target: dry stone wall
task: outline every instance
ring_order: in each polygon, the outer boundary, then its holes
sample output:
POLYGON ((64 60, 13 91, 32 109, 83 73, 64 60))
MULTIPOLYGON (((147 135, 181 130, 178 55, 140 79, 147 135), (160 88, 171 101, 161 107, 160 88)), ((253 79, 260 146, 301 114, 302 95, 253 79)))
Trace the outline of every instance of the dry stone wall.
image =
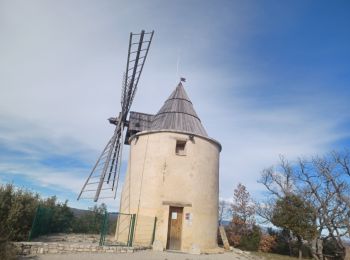
POLYGON ((110 246, 103 246, 84 244, 79 244, 57 243, 32 242, 31 242, 15 242, 14 244, 19 255, 27 255, 50 254, 75 253, 85 252, 98 253, 129 253, 141 250, 148 249, 145 247, 132 247, 110 246))

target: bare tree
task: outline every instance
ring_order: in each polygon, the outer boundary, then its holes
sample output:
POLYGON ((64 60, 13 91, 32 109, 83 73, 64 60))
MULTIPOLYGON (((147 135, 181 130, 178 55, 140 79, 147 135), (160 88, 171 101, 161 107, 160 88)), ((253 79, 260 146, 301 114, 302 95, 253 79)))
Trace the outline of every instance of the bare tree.
POLYGON ((280 163, 277 168, 271 167, 264 169, 258 182, 264 185, 271 195, 281 199, 287 195, 293 193, 295 189, 295 174, 293 168, 289 162, 283 157, 285 156, 280 156, 280 163))
MULTIPOLYGON (((296 193, 295 174, 294 170, 291 164, 284 156, 280 155, 280 163, 276 167, 272 167, 267 168, 262 171, 261 178, 257 181, 264 185, 268 192, 268 196, 264 201, 256 202, 256 212, 259 217, 259 221, 264 224, 272 223, 273 215, 274 208, 276 207, 276 202, 283 199, 288 196, 296 193)), ((290 230, 284 230, 284 236, 287 243, 288 243, 290 256, 292 253, 292 235, 290 230)))
POLYGON ((275 168, 271 167, 264 170, 259 181, 265 186, 271 196, 267 202, 260 203, 257 211, 258 215, 267 221, 271 221, 271 210, 274 206, 275 201, 284 197, 290 194, 296 194, 303 197, 306 201, 312 205, 315 211, 317 230, 317 234, 311 242, 312 254, 315 259, 323 259, 323 245, 322 241, 330 239, 334 242, 337 247, 340 254, 345 258, 345 252, 344 237, 349 238, 350 232, 350 189, 349 185, 350 181, 350 154, 348 150, 343 152, 333 152, 323 157, 314 157, 309 160, 304 159, 300 159, 294 164, 289 163, 284 157, 280 157, 280 164, 275 168))
POLYGON ((268 191, 268 195, 264 201, 255 202, 256 206, 256 213, 260 218, 260 222, 265 224, 270 222, 271 224, 272 212, 274 207, 277 199, 282 199, 288 195, 294 193, 296 189, 295 180, 295 173, 290 163, 282 156, 280 156, 280 164, 276 167, 272 167, 267 168, 262 171, 260 179, 257 181, 262 184, 263 184, 268 191))

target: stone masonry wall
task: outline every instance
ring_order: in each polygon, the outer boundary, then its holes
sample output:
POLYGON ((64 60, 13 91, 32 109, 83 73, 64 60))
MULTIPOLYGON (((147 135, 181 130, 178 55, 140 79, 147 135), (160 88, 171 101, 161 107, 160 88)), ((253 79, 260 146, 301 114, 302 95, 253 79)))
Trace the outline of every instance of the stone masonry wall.
POLYGON ((131 247, 109 246, 103 246, 84 244, 79 244, 57 243, 32 242, 31 242, 15 242, 14 245, 16 246, 17 254, 22 255, 27 255, 50 254, 73 253, 85 252, 98 253, 129 253, 141 250, 148 249, 145 247, 131 247))

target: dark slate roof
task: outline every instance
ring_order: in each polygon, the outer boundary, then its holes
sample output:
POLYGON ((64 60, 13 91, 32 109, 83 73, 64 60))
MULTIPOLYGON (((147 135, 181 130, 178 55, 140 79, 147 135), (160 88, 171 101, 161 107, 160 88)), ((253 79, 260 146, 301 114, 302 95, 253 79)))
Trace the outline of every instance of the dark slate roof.
POLYGON ((198 116, 193 107, 192 103, 189 98, 183 86, 180 82, 176 88, 166 101, 158 113, 154 116, 153 121, 150 127, 150 130, 173 130, 187 132, 203 136, 208 137, 208 136, 198 116))

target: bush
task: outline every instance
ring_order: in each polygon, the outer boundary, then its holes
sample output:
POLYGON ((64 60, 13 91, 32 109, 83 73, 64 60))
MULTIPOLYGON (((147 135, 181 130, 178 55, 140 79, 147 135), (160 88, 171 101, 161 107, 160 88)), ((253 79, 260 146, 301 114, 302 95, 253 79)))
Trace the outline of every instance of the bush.
POLYGON ((76 233, 88 233, 97 234, 101 232, 101 229, 103 222, 106 210, 106 205, 102 203, 99 207, 95 205, 92 209, 91 207, 89 212, 83 215, 78 218, 75 218, 73 222, 73 232, 76 233))
POLYGON ((261 234, 260 229, 257 225, 253 224, 247 224, 241 219, 237 217, 233 217, 231 224, 226 228, 226 231, 229 243, 235 247, 239 248, 243 250, 254 251, 258 251, 259 247, 260 240, 261 234))
POLYGON ((8 240, 14 241, 27 240, 35 214, 37 206, 39 205, 39 196, 28 191, 21 189, 15 189, 12 184, 8 184, 0 187, 0 226, 7 228, 8 240))
POLYGON ((14 187, 13 184, 7 184, 5 185, 0 185, 0 226, 1 227, 0 233, 7 235, 6 240, 13 241, 24 241, 28 240, 29 234, 32 227, 33 221, 39 206, 49 210, 50 214, 47 226, 44 228, 49 232, 70 232, 72 228, 74 216, 73 214, 67 205, 67 201, 64 203, 58 203, 56 197, 52 197, 45 200, 42 200, 39 195, 23 189, 14 187))
POLYGON ((71 210, 67 205, 68 201, 66 199, 65 203, 61 203, 57 202, 57 198, 54 196, 50 198, 43 202, 43 206, 48 209, 50 210, 51 215, 50 222, 50 226, 48 230, 52 233, 62 233, 60 232, 68 233, 72 231, 74 218, 73 212, 71 210))
POLYGON ((291 255, 290 247, 291 243, 291 239, 292 239, 289 231, 284 229, 280 230, 276 230, 271 228, 268 228, 268 234, 275 237, 275 243, 273 247, 271 252, 274 253, 284 255, 291 255))
POLYGON ((338 260, 343 259, 342 256, 343 252, 339 247, 336 242, 332 238, 328 238, 323 240, 323 254, 326 256, 330 256, 334 257, 331 259, 338 260))
POLYGON ((264 235, 262 235, 260 241, 259 247, 259 251, 267 253, 272 252, 274 247, 276 244, 276 237, 268 234, 264 235))
POLYGON ((17 259, 16 254, 15 248, 11 243, 6 240, 2 238, 0 238, 0 259, 9 260, 13 260, 17 259))
POLYGON ((241 236, 240 242, 238 248, 242 249, 243 250, 254 251, 258 251, 260 242, 261 234, 260 229, 258 226, 254 225, 252 229, 245 234, 241 236))
POLYGON ((9 241, 10 234, 9 229, 7 226, 0 225, 0 259, 9 260, 16 259, 16 252, 14 247, 9 241))
MULTIPOLYGON (((283 255, 295 256, 296 258, 298 255, 299 245, 297 240, 291 236, 290 232, 289 231, 285 229, 279 230, 275 230, 269 227, 268 231, 268 235, 271 236, 275 237, 275 242, 270 251, 272 253, 283 255)), ((303 244, 301 247, 303 257, 307 258, 311 258, 312 256, 310 246, 307 244, 303 244)))
MULTIPOLYGON (((67 204, 68 200, 63 203, 58 202, 55 196, 42 200, 39 195, 24 189, 14 187, 13 184, 7 184, 5 185, 0 185, 0 235, 1 247, 0 251, 10 250, 11 245, 6 241, 24 241, 28 240, 31 229, 33 238, 38 236, 53 233, 68 233, 72 232, 87 233, 92 233, 96 234, 100 233, 106 210, 106 204, 92 207, 88 213, 76 218, 67 204), (32 228, 32 224, 37 213, 37 218, 32 228)), ((1 256, 0 259, 7 259, 1 256)))

